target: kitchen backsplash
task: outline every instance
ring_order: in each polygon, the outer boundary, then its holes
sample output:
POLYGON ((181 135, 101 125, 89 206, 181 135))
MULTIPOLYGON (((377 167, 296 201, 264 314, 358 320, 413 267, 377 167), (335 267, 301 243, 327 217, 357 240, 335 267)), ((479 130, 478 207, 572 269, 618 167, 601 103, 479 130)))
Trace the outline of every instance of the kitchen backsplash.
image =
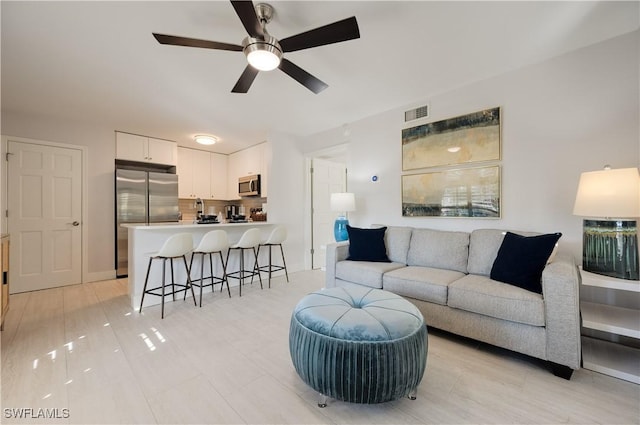
MULTIPOLYGON (((209 214, 209 208, 213 207, 217 215, 224 213, 226 205, 245 206, 246 215, 248 218, 251 208, 262 208, 262 204, 267 203, 267 198, 253 197, 249 198, 244 198, 241 200, 228 201, 210 200, 204 200, 205 207, 204 212, 205 214, 209 214)), ((191 221, 196 219, 196 208, 194 199, 179 199, 179 210, 182 215, 182 221, 191 221)))

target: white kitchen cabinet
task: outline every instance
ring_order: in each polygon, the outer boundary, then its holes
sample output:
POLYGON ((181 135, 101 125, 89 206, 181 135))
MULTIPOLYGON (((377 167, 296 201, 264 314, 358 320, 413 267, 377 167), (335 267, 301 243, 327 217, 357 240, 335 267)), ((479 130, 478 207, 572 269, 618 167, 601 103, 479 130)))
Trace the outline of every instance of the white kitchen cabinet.
MULTIPOLYGON (((640 349, 588 336, 582 335, 583 368, 602 373, 632 382, 640 385, 640 349)), ((640 339, 640 310, 593 302, 581 301, 581 315, 583 328, 614 334, 636 339, 640 339)), ((608 291, 627 291, 630 293, 640 293, 640 284, 636 281, 624 280, 596 274, 581 270, 582 285, 603 288, 608 291)))
POLYGON ((211 192, 211 172, 210 155, 208 152, 179 147, 178 150, 178 164, 177 166, 179 198, 183 198, 193 199, 198 198, 208 199, 211 192))
POLYGON ((227 196, 229 200, 233 200, 240 199, 238 192, 238 180, 240 176, 241 168, 242 155, 238 155, 238 153, 234 153, 228 156, 228 170, 227 177, 228 175, 227 186, 227 196))
POLYGON ((152 138, 148 138, 148 161, 154 163, 172 165, 177 165, 177 143, 170 141, 152 138))
POLYGON ((261 196, 266 197, 268 184, 267 183, 268 176, 267 173, 270 154, 267 143, 262 143, 231 154, 228 159, 228 195, 230 199, 239 199, 238 192, 238 178, 245 176, 259 174, 261 175, 261 196))
POLYGON ((136 161, 146 161, 147 156, 146 153, 146 147, 148 143, 148 138, 141 136, 125 133, 116 132, 116 158, 120 159, 136 161))
POLYGON ((170 141, 152 138, 126 133, 116 132, 116 158, 118 159, 167 165, 177 165, 177 143, 170 141))
POLYGON ((265 143, 262 146, 262 153, 261 182, 261 197, 266 198, 268 195, 268 191, 269 171, 271 166, 272 152, 269 144, 265 143))
POLYGON ((210 153, 210 167, 211 183, 210 181, 211 192, 210 199, 223 200, 228 200, 228 194, 227 196, 228 189, 227 185, 228 177, 228 170, 227 155, 215 153, 210 153))
POLYGON ((263 153, 263 148, 264 144, 259 144, 235 153, 239 156, 239 176, 244 176, 260 174, 262 173, 263 153))

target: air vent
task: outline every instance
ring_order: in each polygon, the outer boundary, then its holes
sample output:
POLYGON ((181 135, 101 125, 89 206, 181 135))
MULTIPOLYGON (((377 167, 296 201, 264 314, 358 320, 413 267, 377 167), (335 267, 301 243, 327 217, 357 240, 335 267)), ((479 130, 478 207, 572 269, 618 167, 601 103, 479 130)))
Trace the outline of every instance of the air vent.
POLYGON ((428 117, 429 114, 428 109, 428 105, 423 105, 425 106, 418 107, 416 108, 405 112, 405 122, 411 121, 414 120, 421 118, 428 117))

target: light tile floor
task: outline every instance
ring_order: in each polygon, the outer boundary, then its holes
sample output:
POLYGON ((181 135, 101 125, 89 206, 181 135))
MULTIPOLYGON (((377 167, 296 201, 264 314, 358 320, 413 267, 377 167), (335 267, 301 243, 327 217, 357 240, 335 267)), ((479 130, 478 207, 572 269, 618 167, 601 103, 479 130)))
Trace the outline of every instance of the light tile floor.
POLYGON ((324 273, 320 271, 292 273, 288 284, 282 276, 272 281, 272 288, 261 290, 258 284, 245 287, 241 298, 232 287, 232 299, 225 293, 205 293, 201 309, 188 301, 168 302, 164 321, 160 319, 160 306, 146 308, 142 315, 131 309, 125 280, 114 280, 13 295, 2 338, 1 423, 66 423, 81 424, 104 423, 241 423, 340 424, 495 423, 640 423, 640 386, 585 370, 576 371, 571 381, 561 380, 546 370, 544 362, 435 330, 430 331, 427 369, 415 401, 404 399, 378 405, 357 405, 330 400, 328 408, 317 408, 317 394, 303 383, 295 373, 288 353, 288 331, 291 311, 300 298, 324 285, 324 273), (55 414, 58 418, 17 419, 16 414, 55 414))

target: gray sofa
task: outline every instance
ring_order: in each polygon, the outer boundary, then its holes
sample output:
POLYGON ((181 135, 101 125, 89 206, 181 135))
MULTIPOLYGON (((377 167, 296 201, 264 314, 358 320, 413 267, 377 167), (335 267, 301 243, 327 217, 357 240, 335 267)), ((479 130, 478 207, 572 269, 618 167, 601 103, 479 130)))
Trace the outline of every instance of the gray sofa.
MULTIPOLYGON (((480 229, 470 233, 403 227, 388 227, 383 237, 390 262, 349 261, 349 241, 328 244, 326 259, 326 287, 357 285, 384 289, 402 296, 415 304, 423 314, 427 325, 547 361, 553 373, 568 380, 573 372, 580 367, 581 356, 579 306, 579 274, 572 256, 562 253, 552 254, 553 259, 544 268, 542 275, 542 294, 490 279, 490 273, 505 234, 504 230, 480 229)), ((531 233, 515 232, 527 236, 531 233)))

